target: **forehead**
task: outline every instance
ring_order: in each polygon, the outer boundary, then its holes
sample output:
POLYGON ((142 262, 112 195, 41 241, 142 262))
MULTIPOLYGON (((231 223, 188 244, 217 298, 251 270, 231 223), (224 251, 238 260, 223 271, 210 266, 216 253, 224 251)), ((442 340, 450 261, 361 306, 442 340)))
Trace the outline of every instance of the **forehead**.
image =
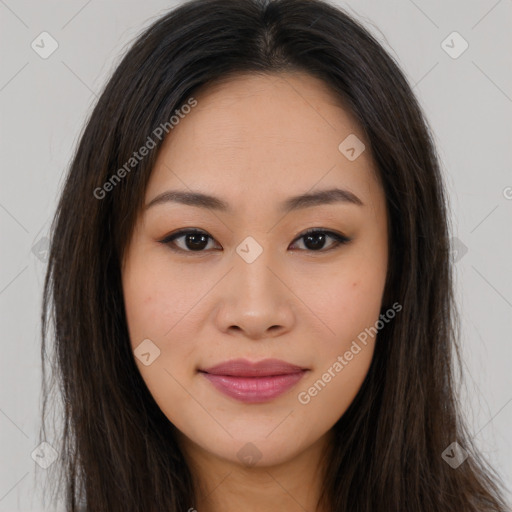
POLYGON ((163 144, 149 182, 146 197, 150 198, 168 188, 192 189, 215 194, 242 208, 247 207, 249 199, 272 201, 272 197, 286 197, 313 189, 340 185, 371 202, 371 195, 379 192, 378 180, 369 145, 355 118, 338 97, 319 79, 303 73, 283 73, 272 75, 241 75, 209 85, 193 95, 198 104, 173 127, 163 144), (348 137, 366 148, 355 160, 349 160, 339 147, 348 137))

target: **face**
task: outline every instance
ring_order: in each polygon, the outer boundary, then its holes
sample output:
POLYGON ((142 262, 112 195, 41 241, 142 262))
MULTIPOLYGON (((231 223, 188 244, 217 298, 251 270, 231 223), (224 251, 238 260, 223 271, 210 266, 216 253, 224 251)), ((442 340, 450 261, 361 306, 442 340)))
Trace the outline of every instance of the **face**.
POLYGON ((306 74, 286 74, 265 76, 245 75, 209 87, 194 96, 197 103, 170 131, 160 151, 146 191, 146 207, 140 215, 123 260, 122 277, 128 327, 138 369, 161 410, 177 428, 185 450, 196 451, 239 464, 252 460, 262 466, 287 462, 328 437, 330 430, 354 399, 369 369, 376 338, 367 334, 379 319, 387 268, 388 240, 385 198, 368 145, 354 118, 322 82, 306 74), (216 198, 197 198, 194 193, 216 198), (335 188, 335 192, 314 196, 335 188))

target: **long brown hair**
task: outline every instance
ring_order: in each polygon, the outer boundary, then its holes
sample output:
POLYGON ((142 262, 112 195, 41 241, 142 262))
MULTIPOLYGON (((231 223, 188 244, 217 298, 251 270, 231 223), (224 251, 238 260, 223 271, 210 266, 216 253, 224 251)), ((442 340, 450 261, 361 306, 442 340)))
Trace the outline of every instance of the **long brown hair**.
POLYGON ((453 294, 446 195, 430 130, 409 85, 396 63, 365 29, 341 9, 320 0, 190 0, 157 20, 138 38, 112 75, 87 122, 70 167, 54 218, 42 313, 43 405, 42 439, 48 440, 46 426, 51 397, 61 397, 62 417, 59 473, 55 479, 63 487, 67 510, 74 511, 85 502, 89 511, 184 511, 194 503, 193 477, 173 434, 173 427, 154 401, 137 369, 130 346, 123 302, 120 263, 144 199, 145 189, 163 137, 154 137, 155 129, 165 125, 171 137, 170 117, 202 87, 237 73, 275 73, 298 70, 322 79, 355 115, 370 143, 386 196, 389 219, 389 265, 384 302, 404 305, 400 314, 379 333, 372 364, 357 397, 333 428, 335 437, 326 467, 322 500, 329 510, 340 512, 437 512, 504 511, 502 483, 478 452, 458 410, 455 379, 460 368, 457 312, 453 294), (454 469, 442 455, 454 441, 470 456, 454 469), (155 148, 146 157, 126 165, 151 135, 155 148), (50 343, 48 331, 51 323, 54 328, 50 343))

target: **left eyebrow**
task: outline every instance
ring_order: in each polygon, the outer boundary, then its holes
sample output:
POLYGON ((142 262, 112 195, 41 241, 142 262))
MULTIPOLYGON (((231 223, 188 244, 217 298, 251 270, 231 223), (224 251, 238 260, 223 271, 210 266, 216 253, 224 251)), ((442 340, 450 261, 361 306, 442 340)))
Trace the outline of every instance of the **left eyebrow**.
POLYGON ((333 188, 310 193, 302 194, 289 198, 280 205, 280 211, 284 213, 294 210, 320 205, 338 203, 338 202, 352 204, 360 206, 364 206, 364 203, 354 194, 348 190, 337 188, 333 188))
MULTIPOLYGON (((354 194, 348 190, 337 188, 334 188, 293 196, 287 199, 279 205, 279 211, 285 213, 295 210, 326 204, 343 203, 352 204, 364 207, 364 203, 354 194)), ((217 197, 202 193, 176 190, 169 190, 158 195, 149 202, 145 207, 146 210, 155 205, 170 202, 174 202, 192 206, 211 209, 224 212, 233 211, 227 202, 217 197)))

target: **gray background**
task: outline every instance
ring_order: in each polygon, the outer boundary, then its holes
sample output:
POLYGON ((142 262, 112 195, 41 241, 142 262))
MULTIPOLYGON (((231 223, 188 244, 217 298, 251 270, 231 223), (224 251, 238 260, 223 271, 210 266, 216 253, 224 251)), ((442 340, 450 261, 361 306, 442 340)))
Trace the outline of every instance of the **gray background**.
MULTIPOLYGON (((456 264, 458 302, 461 315, 466 381, 460 394, 475 441, 512 489, 512 340, 510 335, 512 328, 512 175, 511 170, 512 78, 510 58, 512 23, 512 0, 456 1, 369 0, 338 2, 370 29, 401 65, 421 103, 434 132, 450 196, 456 264), (467 50, 455 59, 448 55, 441 43, 455 30, 470 44, 467 50)), ((178 2, 158 0, 145 1, 81 0, 54 1, 0 0, 0 32, 2 64, 0 71, 1 146, 0 221, 2 247, 0 271, 1 344, 0 375, 0 512, 44 510, 35 477, 43 482, 48 470, 38 467, 31 456, 38 443, 40 384, 40 313, 42 284, 45 270, 44 244, 64 176, 84 121, 104 83, 132 39, 150 23, 178 2), (58 48, 47 60, 40 57, 30 45, 45 30, 58 42, 58 48)), ((461 48, 461 41, 447 39, 454 52, 461 48)))

